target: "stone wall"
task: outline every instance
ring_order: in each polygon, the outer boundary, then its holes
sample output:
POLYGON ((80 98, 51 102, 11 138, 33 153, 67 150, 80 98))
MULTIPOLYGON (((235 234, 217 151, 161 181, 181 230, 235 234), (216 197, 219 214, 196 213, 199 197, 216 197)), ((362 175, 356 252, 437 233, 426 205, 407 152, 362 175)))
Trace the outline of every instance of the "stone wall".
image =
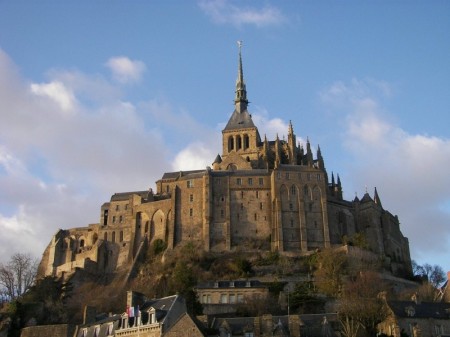
POLYGON ((73 337, 76 329, 76 325, 63 324, 58 325, 54 325, 36 326, 23 328, 21 332, 21 337, 73 337))

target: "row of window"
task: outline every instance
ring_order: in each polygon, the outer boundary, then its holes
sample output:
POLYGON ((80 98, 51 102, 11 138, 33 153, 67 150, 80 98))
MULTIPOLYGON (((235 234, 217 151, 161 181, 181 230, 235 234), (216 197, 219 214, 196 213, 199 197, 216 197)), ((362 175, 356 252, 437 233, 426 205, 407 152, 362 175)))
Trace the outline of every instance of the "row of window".
MULTIPOLYGON (((306 173, 306 177, 307 181, 310 181, 314 179, 314 176, 319 182, 322 178, 320 173, 315 174, 313 173, 306 173)), ((285 172, 285 174, 284 176, 286 180, 294 179, 294 174, 290 172, 285 172)), ((282 177, 282 172, 278 171, 277 174, 277 179, 281 179, 282 177)), ((298 179, 300 180, 304 179, 302 177, 302 173, 298 173, 298 179)))
MULTIPOLYGON (((247 178, 247 185, 249 186, 253 186, 254 180, 251 176, 250 178, 247 178)), ((258 185, 260 186, 264 186, 264 178, 260 177, 259 179, 258 177, 258 185)), ((243 178, 237 178, 236 183, 236 184, 240 186, 243 185, 243 178)), ((220 181, 219 179, 218 181, 220 181)))
POLYGON ((116 223, 117 219, 118 221, 118 223, 122 223, 123 221, 123 217, 121 214, 118 218, 118 220, 116 216, 113 216, 112 218, 112 222, 115 223, 116 223))
MULTIPOLYGON (((115 211, 120 211, 120 206, 121 205, 117 204, 115 206, 115 211)), ((128 210, 128 204, 125 204, 123 207, 124 210, 128 210)))
MULTIPOLYGON (((116 242, 116 233, 117 232, 114 231, 110 232, 110 240, 113 244, 114 243, 116 242)), ((119 240, 118 242, 123 242, 124 238, 124 236, 123 231, 120 231, 119 234, 119 240)), ((108 232, 104 232, 104 241, 108 241, 108 232)))

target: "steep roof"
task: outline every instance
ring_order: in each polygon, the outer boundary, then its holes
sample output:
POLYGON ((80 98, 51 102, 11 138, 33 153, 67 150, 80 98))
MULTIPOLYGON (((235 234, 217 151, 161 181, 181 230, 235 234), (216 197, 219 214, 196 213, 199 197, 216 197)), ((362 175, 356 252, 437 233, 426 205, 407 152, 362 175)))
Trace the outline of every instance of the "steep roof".
POLYGON ((239 129, 250 128, 255 128, 255 126, 252 120, 251 115, 247 110, 241 111, 243 112, 239 112, 235 109, 227 124, 223 131, 235 130, 239 129))

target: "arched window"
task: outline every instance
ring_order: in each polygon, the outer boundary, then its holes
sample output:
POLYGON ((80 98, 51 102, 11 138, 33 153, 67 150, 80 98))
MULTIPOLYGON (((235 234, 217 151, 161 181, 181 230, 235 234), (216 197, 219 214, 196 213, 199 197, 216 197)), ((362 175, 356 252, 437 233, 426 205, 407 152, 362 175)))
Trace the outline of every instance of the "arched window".
POLYGON ((118 242, 123 242, 123 231, 120 231, 120 241, 118 242))
POLYGON ((293 185, 291 187, 291 195, 296 195, 296 187, 297 186, 293 185))
POLYGON ((104 241, 107 241, 107 232, 105 232, 104 235, 104 241))
POLYGON ((249 147, 249 137, 248 135, 244 135, 244 149, 250 148, 249 147))
POLYGON ((85 243, 85 241, 86 240, 82 239, 80 241, 80 247, 84 247, 85 243))
POLYGON ((238 150, 242 149, 242 141, 241 136, 238 135, 236 138, 236 149, 238 150))
POLYGON ((115 242, 115 232, 112 232, 112 240, 111 240, 114 244, 115 242))
POLYGON ((228 151, 230 151, 234 150, 234 141, 233 136, 230 136, 228 139, 228 151))

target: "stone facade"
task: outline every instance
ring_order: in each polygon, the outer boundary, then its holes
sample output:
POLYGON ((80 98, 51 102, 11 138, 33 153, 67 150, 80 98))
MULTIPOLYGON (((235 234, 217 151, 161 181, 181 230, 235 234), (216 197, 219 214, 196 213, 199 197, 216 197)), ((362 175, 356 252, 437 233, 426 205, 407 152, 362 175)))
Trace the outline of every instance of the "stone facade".
POLYGON ((338 175, 336 179, 332 173, 330 181, 320 147, 314 157, 309 139, 305 147, 298 143, 291 122, 287 131, 287 139, 277 137, 272 141, 262 139, 247 108, 248 104, 246 87, 243 75, 241 54, 239 52, 239 66, 235 100, 235 108, 222 134, 222 154, 216 157, 211 167, 201 170, 164 173, 156 183, 156 190, 116 193, 101 207, 100 222, 87 227, 57 231, 45 252, 40 267, 40 275, 60 275, 73 272, 77 268, 88 268, 102 272, 112 272, 124 267, 129 267, 144 245, 159 239, 167 244, 168 250, 187 242, 194 242, 207 251, 225 252, 232 251, 270 250, 292 255, 305 254, 318 249, 341 245, 343 236, 351 237, 357 233, 364 235, 372 252, 391 261, 397 271, 410 272, 411 268, 408 239, 401 234, 398 218, 383 208, 377 190, 371 198, 367 192, 362 199, 343 200, 342 185, 338 175))

